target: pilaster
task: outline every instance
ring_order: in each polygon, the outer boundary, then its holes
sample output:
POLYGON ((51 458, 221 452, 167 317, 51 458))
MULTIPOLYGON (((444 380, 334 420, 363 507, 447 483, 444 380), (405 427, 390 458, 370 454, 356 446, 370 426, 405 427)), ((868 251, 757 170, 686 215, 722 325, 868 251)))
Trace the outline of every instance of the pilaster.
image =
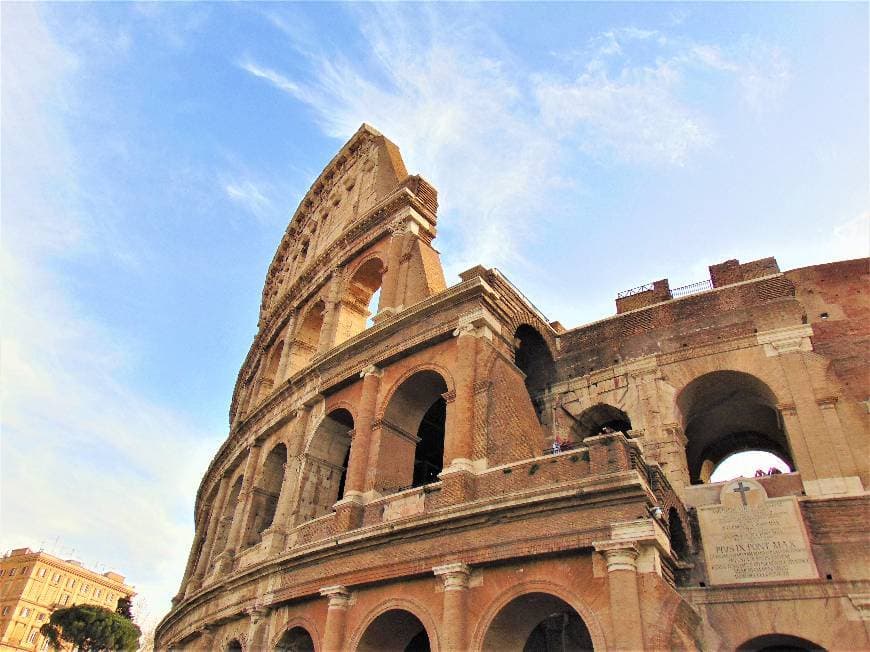
POLYGON ((432 568, 434 574, 442 579, 444 585, 442 619, 443 650, 458 651, 468 650, 468 596, 469 582, 471 570, 469 566, 463 563, 452 563, 432 568))
POLYGON ((338 585, 320 588, 320 595, 328 598, 328 605, 323 637, 323 652, 339 652, 344 649, 345 641, 345 632, 347 613, 350 603, 350 594, 346 587, 338 585))

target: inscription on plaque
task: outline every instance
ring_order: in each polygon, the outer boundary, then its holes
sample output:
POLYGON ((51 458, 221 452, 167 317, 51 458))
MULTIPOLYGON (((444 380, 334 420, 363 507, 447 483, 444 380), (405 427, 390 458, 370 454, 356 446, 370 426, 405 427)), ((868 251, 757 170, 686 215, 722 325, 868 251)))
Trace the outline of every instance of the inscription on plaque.
POLYGON ((698 514, 704 548, 708 577, 711 584, 727 584, 817 578, 817 571, 795 496, 768 498, 764 489, 759 483, 745 478, 725 484, 720 494, 720 504, 698 507, 698 514))

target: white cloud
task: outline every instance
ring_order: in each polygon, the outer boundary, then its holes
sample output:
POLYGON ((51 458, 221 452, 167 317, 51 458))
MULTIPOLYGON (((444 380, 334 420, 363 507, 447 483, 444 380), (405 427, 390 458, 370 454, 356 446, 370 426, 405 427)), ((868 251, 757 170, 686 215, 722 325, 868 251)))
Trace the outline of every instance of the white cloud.
POLYGON ((224 186, 224 190, 226 194, 231 200, 244 207, 250 212, 256 216, 261 218, 266 217, 273 208, 271 200, 264 194, 264 190, 257 184, 249 180, 240 180, 242 181, 227 182, 224 186))
MULTIPOLYGON (((684 42, 657 31, 628 27, 606 31, 590 43, 590 49, 562 59, 581 64, 580 73, 543 76, 522 66, 483 21, 448 22, 424 8, 409 19, 407 6, 367 7, 361 18, 361 31, 372 59, 361 62, 315 48, 303 27, 287 29, 287 22, 273 12, 266 18, 291 38, 291 47, 310 63, 309 74, 291 76, 249 57, 239 64, 242 69, 312 108, 326 135, 348 138, 364 122, 371 123, 400 145, 409 168, 437 181, 444 215, 461 205, 461 219, 444 222, 449 248, 444 260, 449 274, 479 262, 489 265, 525 264, 519 253, 521 246, 548 213, 557 211, 563 189, 583 184, 583 178, 564 178, 565 160, 579 151, 601 163, 623 162, 651 166, 687 166, 699 151, 709 148, 717 139, 711 119, 684 97, 685 78, 700 68, 727 74, 729 83, 752 68, 722 54, 718 46, 684 42), (644 48, 653 64, 635 62, 626 51, 630 47, 644 48)), ((751 89, 758 86, 750 74, 742 84, 751 89)))
POLYGON ((216 444, 182 419, 140 395, 130 382, 137 342, 104 326, 86 314, 70 290, 75 281, 64 274, 62 261, 71 257, 102 261, 115 254, 109 225, 88 214, 93 200, 79 188, 79 159, 67 136, 60 98, 74 90, 81 62, 56 44, 42 21, 40 5, 3 5, 3 196, 4 237, 0 260, 4 282, 2 300, 3 329, 0 374, 3 407, 2 514, 0 548, 35 546, 60 539, 88 564, 100 562, 126 576, 160 613, 168 609, 170 596, 177 590, 192 533, 192 503, 197 483, 216 444))

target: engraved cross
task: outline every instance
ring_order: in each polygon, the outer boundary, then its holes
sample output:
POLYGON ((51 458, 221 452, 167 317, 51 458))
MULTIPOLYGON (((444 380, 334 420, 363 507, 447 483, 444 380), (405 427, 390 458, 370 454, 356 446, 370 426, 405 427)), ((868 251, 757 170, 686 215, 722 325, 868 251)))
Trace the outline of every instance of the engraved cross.
POLYGON ((745 493, 752 490, 752 487, 744 486, 741 479, 738 483, 737 488, 731 490, 740 494, 741 501, 744 506, 748 505, 745 493))

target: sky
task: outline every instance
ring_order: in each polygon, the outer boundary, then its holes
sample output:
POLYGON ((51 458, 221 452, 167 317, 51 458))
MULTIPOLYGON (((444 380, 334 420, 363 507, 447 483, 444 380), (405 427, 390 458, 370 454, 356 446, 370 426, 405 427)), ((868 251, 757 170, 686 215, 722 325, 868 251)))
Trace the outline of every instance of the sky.
POLYGON ((870 235, 868 188, 868 5, 864 3, 558 3, 410 4, 104 3, 0 4, 2 24, 2 293, 0 551, 29 545, 124 574, 139 592, 138 613, 146 627, 165 613, 180 581, 193 533, 193 501, 203 471, 227 434, 229 404, 236 375, 255 334, 262 283, 288 221, 322 168, 364 121, 399 145, 408 169, 427 178, 440 192, 437 240, 449 285, 474 264, 499 268, 544 314, 569 328, 612 315, 617 292, 665 277, 675 287, 706 279, 710 263, 775 256, 782 270, 868 255, 870 235))

